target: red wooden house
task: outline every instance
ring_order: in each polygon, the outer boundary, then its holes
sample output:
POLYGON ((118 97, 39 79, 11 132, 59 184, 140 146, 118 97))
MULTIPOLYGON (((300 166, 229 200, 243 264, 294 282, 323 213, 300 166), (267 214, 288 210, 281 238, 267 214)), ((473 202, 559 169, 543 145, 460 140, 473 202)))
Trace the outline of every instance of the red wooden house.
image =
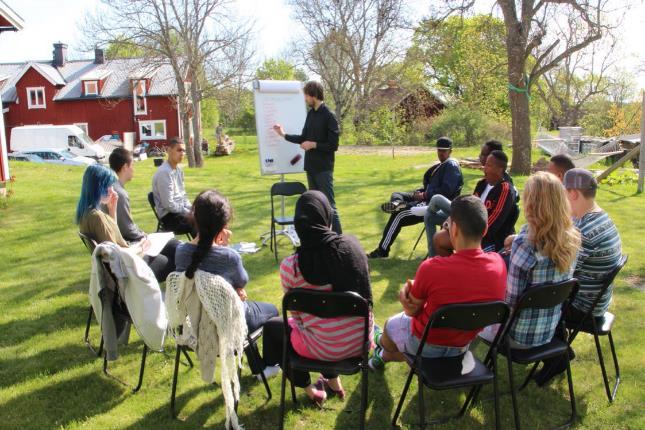
MULTIPOLYGON (((5 135, 4 116, 2 103, 0 103, 0 187, 0 193, 4 194, 7 189, 2 186, 9 178, 9 168, 7 158, 7 144, 5 135)), ((3 1, 0 0, 0 33, 7 31, 16 31, 21 30, 24 26, 24 20, 3 1)), ((0 94, 2 90, 2 78, 0 73, 0 94)))
POLYGON ((66 61, 66 44, 55 43, 52 61, 28 61, 24 63, 0 64, 0 92, 2 99, 6 133, 11 148, 10 136, 12 127, 26 125, 49 124, 57 125, 74 124, 82 128, 94 140, 104 135, 117 135, 123 139, 123 133, 135 132, 135 142, 145 142, 155 145, 161 144, 172 137, 182 135, 177 106, 178 99, 175 79, 171 66, 166 64, 151 66, 139 58, 106 60, 102 49, 96 49, 94 60, 66 61))

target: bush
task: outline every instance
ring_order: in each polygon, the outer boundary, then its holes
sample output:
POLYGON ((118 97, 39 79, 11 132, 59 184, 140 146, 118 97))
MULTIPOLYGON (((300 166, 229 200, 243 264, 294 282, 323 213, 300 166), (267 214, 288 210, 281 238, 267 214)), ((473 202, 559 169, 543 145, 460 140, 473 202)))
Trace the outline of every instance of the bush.
POLYGON ((479 145, 484 141, 491 138, 499 140, 504 140, 510 137, 510 131, 508 126, 501 122, 494 120, 478 111, 464 105, 456 105, 442 111, 439 116, 434 119, 430 127, 428 134, 429 140, 434 140, 442 136, 448 136, 452 139, 455 146, 466 146, 479 145))

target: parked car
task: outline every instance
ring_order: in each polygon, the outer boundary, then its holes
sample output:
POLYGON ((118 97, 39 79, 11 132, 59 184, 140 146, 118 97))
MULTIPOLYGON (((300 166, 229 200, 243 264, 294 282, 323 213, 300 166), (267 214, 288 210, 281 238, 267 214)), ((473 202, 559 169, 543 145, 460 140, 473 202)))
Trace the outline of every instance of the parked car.
POLYGON ((28 155, 34 155, 38 157, 46 163, 81 166, 87 166, 96 163, 96 160, 88 157, 78 156, 67 150, 51 149, 34 149, 36 150, 22 151, 17 154, 28 155))
POLYGON ((95 159, 101 161, 106 159, 105 151, 101 146, 93 142, 82 129, 73 125, 33 125, 29 126, 12 127, 10 146, 13 151, 31 152, 44 148, 49 148, 59 150, 68 150, 79 156, 87 156, 95 159))
POLYGON ((44 161, 42 158, 34 154, 29 154, 18 152, 8 153, 8 159, 12 161, 21 161, 32 162, 43 163, 44 161))

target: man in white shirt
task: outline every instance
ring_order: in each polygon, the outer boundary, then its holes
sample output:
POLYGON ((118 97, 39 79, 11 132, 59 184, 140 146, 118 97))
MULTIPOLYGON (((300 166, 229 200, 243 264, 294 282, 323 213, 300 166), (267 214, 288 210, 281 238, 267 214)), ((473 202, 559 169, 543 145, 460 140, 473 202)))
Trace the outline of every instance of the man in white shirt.
POLYGON ((159 167, 152 180, 152 188, 155 205, 155 209, 162 223, 165 230, 172 231, 176 234, 190 234, 194 237, 196 233, 195 229, 188 217, 191 209, 191 204, 188 199, 184 186, 184 178, 183 171, 179 165, 183 159, 186 150, 183 142, 178 138, 174 138, 169 141, 167 153, 167 160, 159 167))

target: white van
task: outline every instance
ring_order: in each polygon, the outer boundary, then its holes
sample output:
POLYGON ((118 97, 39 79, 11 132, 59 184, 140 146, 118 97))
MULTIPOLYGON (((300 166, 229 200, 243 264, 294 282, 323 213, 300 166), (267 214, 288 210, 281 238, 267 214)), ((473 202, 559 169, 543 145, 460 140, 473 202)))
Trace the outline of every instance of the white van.
POLYGON ((76 155, 93 158, 100 162, 105 161, 105 151, 101 146, 93 142, 82 129, 74 125, 34 125, 30 126, 12 127, 10 144, 12 151, 23 151, 46 148, 51 149, 67 149, 76 155))

